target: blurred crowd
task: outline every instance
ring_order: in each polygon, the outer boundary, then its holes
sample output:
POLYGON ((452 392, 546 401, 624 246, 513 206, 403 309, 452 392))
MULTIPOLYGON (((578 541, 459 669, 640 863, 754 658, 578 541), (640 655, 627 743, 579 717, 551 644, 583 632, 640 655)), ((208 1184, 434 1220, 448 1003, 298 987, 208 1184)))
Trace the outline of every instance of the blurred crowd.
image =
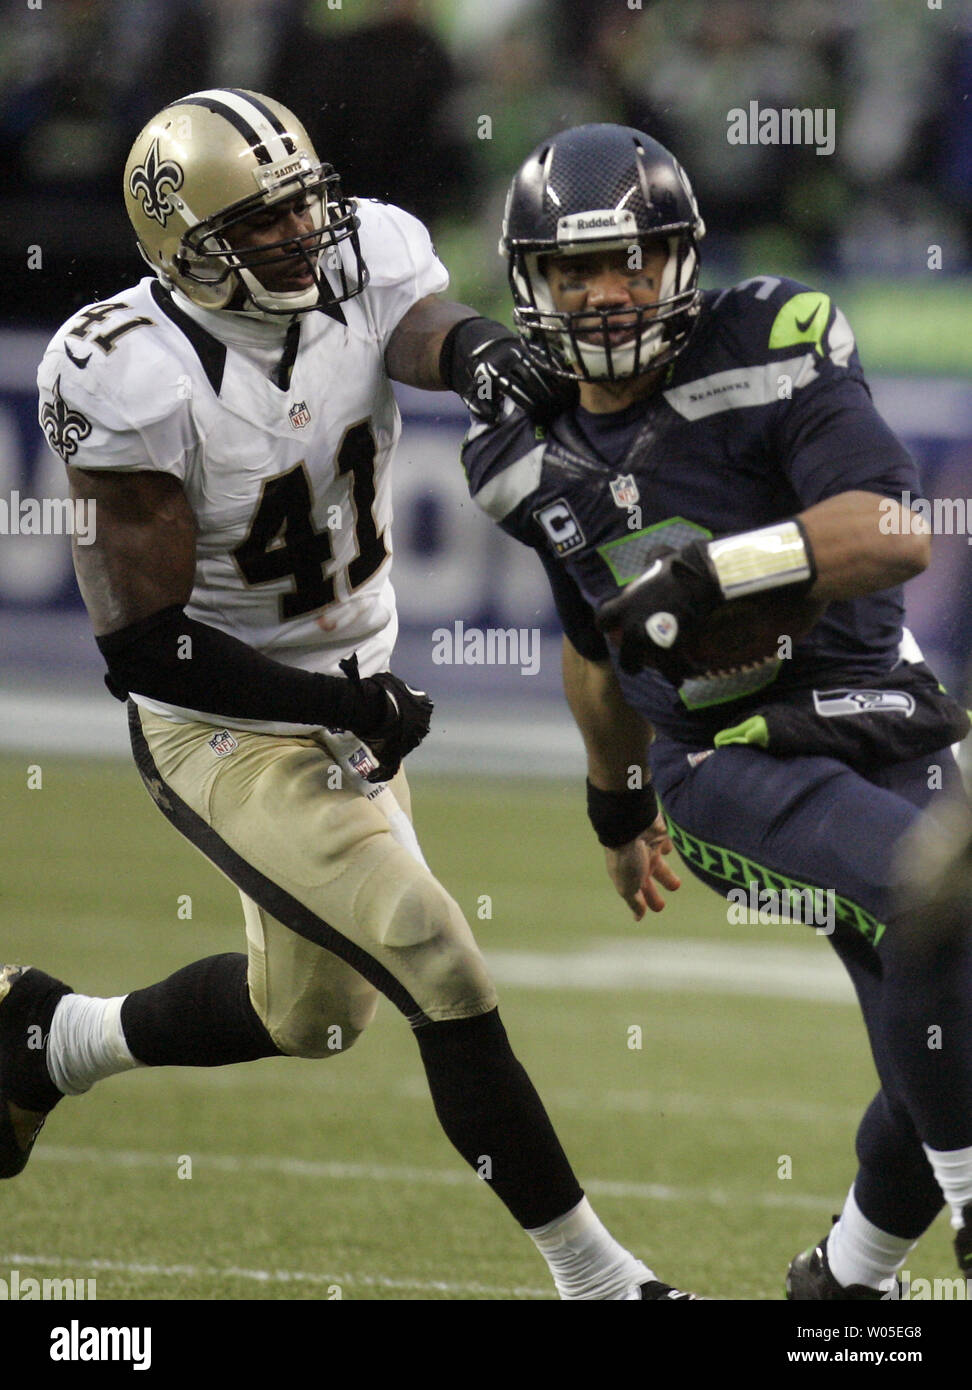
POLYGON ((465 0, 57 0, 6 0, 0 32, 0 247, 8 317, 58 322, 77 304, 114 293, 140 273, 120 195, 120 172, 133 137, 155 110, 186 92, 223 84, 267 92, 291 107, 307 125, 321 157, 335 163, 348 192, 397 202, 426 220, 452 270, 455 292, 482 306, 501 294, 505 276, 495 251, 505 185, 530 148, 552 131, 587 120, 617 121, 642 128, 672 148, 692 177, 709 230, 708 260, 732 272, 761 261, 856 275, 899 277, 924 270, 928 244, 942 245, 945 271, 968 269, 972 247, 972 12, 966 0, 842 0, 465 0), (835 150, 823 157, 811 147, 729 143, 729 112, 756 101, 761 108, 818 108, 835 112, 835 150), (31 245, 42 247, 45 275, 23 273, 31 245))

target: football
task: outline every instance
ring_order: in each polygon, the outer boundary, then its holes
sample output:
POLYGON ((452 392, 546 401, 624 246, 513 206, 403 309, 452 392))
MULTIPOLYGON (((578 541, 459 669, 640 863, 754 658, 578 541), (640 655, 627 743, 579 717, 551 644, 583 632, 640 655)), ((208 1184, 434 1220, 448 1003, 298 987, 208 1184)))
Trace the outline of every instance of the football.
POLYGON ((715 609, 703 623, 694 637, 686 642, 685 653, 699 675, 724 673, 773 658, 792 654, 792 644, 809 633, 821 617, 827 604, 804 594, 796 595, 780 589, 726 602, 715 609), (783 644, 786 638, 792 639, 789 648, 783 644))

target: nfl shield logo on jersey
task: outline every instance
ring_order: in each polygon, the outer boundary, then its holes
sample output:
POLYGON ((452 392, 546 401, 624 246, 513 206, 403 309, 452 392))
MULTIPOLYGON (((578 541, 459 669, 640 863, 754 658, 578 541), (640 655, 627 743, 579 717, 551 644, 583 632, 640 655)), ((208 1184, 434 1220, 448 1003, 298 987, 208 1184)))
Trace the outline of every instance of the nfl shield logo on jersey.
POLYGON ((291 424, 294 429, 300 429, 304 427, 309 423, 311 416, 308 408, 306 402, 302 401, 294 404, 289 411, 289 417, 291 424))
POLYGON ((352 752, 349 757, 349 763, 354 772, 364 779, 379 766, 374 760, 367 749, 362 745, 352 752))
POLYGON ((228 730, 224 729, 215 734, 209 741, 209 745, 216 756, 221 758, 233 752, 238 746, 238 742, 228 730))
POLYGON ((623 508, 634 506, 638 501, 640 496, 638 487, 633 475, 620 475, 610 482, 611 493, 615 503, 618 507, 623 508))

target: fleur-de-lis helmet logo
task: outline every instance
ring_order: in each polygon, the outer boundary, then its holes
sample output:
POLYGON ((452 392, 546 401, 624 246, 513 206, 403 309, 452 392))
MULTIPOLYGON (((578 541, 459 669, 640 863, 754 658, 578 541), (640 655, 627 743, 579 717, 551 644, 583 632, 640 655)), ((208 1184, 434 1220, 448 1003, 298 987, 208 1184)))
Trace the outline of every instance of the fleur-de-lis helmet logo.
POLYGON ((78 443, 90 435, 92 428, 90 421, 80 412, 69 406, 63 399, 60 389, 60 375, 52 386, 52 401, 45 404, 41 414, 41 423, 51 446, 65 462, 77 452, 78 443))
POLYGON ((183 183, 184 175, 181 166, 172 159, 159 160, 159 140, 156 136, 149 148, 143 164, 137 166, 132 170, 129 181, 129 188, 133 197, 141 197, 143 212, 164 227, 168 219, 177 208, 169 195, 179 189, 183 183))

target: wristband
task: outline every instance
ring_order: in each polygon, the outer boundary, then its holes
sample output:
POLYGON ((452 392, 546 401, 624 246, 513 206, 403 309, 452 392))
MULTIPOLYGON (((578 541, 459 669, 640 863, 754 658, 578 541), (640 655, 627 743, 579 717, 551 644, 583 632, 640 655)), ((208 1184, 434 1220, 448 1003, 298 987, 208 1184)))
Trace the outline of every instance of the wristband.
POLYGON ((446 334, 439 349, 439 375, 451 391, 466 387, 469 368, 465 371, 458 385, 454 385, 456 370, 462 371, 471 351, 481 343, 490 342, 497 336, 511 336, 510 329, 474 314, 468 318, 461 318, 446 334), (461 335, 464 342, 458 342, 461 335))
POLYGON ((469 362, 476 348, 501 338, 516 338, 512 331, 500 323, 475 315, 454 323, 443 339, 439 357, 439 371, 442 382, 461 396, 467 391, 473 376, 473 368, 469 362))
POLYGON ((604 791, 596 787, 587 779, 587 811, 598 839, 606 848, 617 848, 635 839, 654 822, 658 813, 657 797, 651 784, 639 789, 619 791, 604 791))
POLYGON ((816 576, 816 569, 809 541, 802 523, 797 519, 788 519, 760 529, 727 536, 708 542, 705 547, 711 570, 718 582, 723 599, 730 600, 767 590, 796 585, 809 589, 816 576))

